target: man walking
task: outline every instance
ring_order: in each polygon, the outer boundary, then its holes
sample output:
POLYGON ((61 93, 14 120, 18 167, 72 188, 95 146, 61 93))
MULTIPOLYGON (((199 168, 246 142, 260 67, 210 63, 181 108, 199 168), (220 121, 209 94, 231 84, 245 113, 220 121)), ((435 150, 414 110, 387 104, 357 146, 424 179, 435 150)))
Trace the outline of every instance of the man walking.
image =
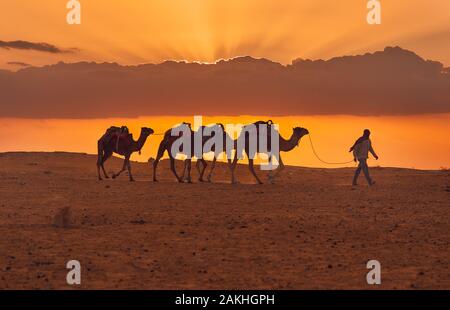
POLYGON ((370 131, 367 129, 365 129, 363 134, 354 144, 350 149, 350 152, 353 152, 354 160, 360 162, 355 172, 353 180, 353 186, 357 186, 357 180, 361 171, 362 170, 369 185, 371 186, 375 184, 370 177, 367 162, 369 151, 373 155, 376 160, 379 160, 377 155, 372 147, 371 141, 369 137, 370 137, 370 131))

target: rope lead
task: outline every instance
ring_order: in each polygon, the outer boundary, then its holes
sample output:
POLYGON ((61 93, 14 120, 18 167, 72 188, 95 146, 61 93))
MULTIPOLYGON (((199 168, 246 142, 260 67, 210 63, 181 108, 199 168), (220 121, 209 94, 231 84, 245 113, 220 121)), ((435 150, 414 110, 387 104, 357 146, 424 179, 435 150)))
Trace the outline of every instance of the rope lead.
POLYGON ((328 162, 321 159, 318 155, 315 149, 311 138, 311 134, 308 135, 312 150, 317 159, 323 163, 330 165, 341 165, 348 164, 353 162, 353 160, 352 160, 345 162, 328 162))

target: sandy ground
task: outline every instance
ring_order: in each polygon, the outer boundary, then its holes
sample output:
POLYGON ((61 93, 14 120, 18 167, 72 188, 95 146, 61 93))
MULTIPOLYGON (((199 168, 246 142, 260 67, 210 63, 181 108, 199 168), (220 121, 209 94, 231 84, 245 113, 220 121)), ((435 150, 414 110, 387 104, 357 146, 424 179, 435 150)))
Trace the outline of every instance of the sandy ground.
MULTIPOLYGON (((356 189, 349 186, 353 169, 312 169, 288 167, 275 185, 255 185, 246 166, 238 167, 240 184, 231 186, 226 166, 219 166, 213 184, 177 184, 171 174, 165 161, 159 168, 160 183, 149 182, 152 171, 148 164, 133 163, 136 183, 129 183, 126 173, 116 180, 97 181, 94 155, 53 153, 0 153, 0 288, 19 289, 49 288, 54 289, 72 289, 66 283, 66 262, 73 259, 80 260, 82 268, 82 284, 77 288, 120 289, 360 289, 375 288, 366 284, 366 262, 371 259, 380 260, 382 270, 382 289, 450 289, 450 171, 421 171, 387 168, 374 168, 371 173, 378 183, 372 188, 362 185, 356 189), (71 228, 54 227, 54 216, 64 207, 70 207, 71 228)), ((106 164, 108 171, 117 170, 123 161, 115 158, 106 164)))

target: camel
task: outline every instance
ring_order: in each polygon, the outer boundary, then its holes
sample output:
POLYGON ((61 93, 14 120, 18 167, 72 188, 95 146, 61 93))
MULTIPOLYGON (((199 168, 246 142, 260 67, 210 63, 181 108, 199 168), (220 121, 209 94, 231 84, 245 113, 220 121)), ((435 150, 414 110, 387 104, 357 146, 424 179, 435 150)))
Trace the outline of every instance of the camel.
MULTIPOLYGON (((231 151, 236 150, 237 148, 237 140, 231 138, 229 134, 226 132, 223 124, 218 123, 218 124, 213 125, 221 127, 223 136, 222 141, 222 151, 216 149, 215 144, 211 149, 211 151, 214 152, 214 155, 210 171, 207 177, 207 182, 211 182, 213 171, 214 171, 217 159, 221 153, 225 152, 227 158, 228 166, 230 170, 231 174, 231 182, 232 184, 236 183, 235 178, 233 166, 231 156, 231 151), (227 146, 232 146, 228 151, 227 146)), ((205 165, 203 171, 201 177, 206 169, 205 165)), ((199 179, 202 181, 202 178, 199 179)))
POLYGON ((145 127, 141 128, 141 132, 137 141, 134 141, 132 136, 125 127, 120 128, 112 126, 105 133, 98 141, 98 158, 97 163, 98 179, 102 180, 100 172, 100 167, 102 170, 105 178, 109 178, 109 177, 105 170, 104 165, 105 161, 109 159, 112 155, 114 153, 125 156, 123 167, 118 173, 112 175, 113 179, 117 178, 126 168, 128 169, 130 181, 135 181, 131 173, 130 156, 135 152, 140 152, 146 141, 149 136, 154 133, 153 129, 145 127))
MULTIPOLYGON (((169 156, 170 162, 170 168, 173 173, 178 181, 178 182, 183 183, 184 175, 183 171, 183 178, 180 178, 177 173, 175 167, 175 156, 171 153, 172 145, 182 136, 182 132, 177 136, 172 136, 172 130, 177 129, 183 130, 188 130, 191 137, 191 141, 193 141, 194 133, 191 128, 191 124, 184 122, 177 127, 170 129, 165 132, 164 137, 159 146, 156 158, 153 162, 153 181, 158 182, 156 176, 156 172, 158 164, 161 159, 167 150, 169 156)), ((186 158, 184 172, 188 164, 190 172, 191 160, 186 158)), ((188 182, 191 182, 190 175, 189 173, 188 178, 188 182)), ((181 154, 183 154, 183 149, 181 148, 179 152, 181 154)), ((191 146, 191 153, 193 153, 193 149, 191 146)), ((149 162, 153 159, 151 158, 149 162)))
MULTIPOLYGON (((191 176, 191 167, 192 157, 196 156, 194 146, 195 139, 196 135, 201 135, 202 151, 206 142, 210 140, 215 135, 209 136, 203 136, 203 130, 207 127, 202 126, 196 131, 192 131, 190 123, 183 123, 178 126, 184 126, 189 130, 191 141, 191 152, 188 154, 181 148, 177 154, 172 154, 170 151, 174 142, 178 140, 183 135, 176 136, 172 136, 172 129, 167 130, 164 135, 164 137, 160 144, 156 158, 153 162, 153 180, 157 183, 156 173, 157 167, 166 150, 168 152, 171 170, 179 182, 182 183, 186 180, 188 183, 192 183, 191 176), (179 177, 175 168, 175 158, 178 154, 190 155, 184 162, 183 174, 179 177)), ((203 157, 203 153, 201 154, 196 154, 200 157, 197 160, 196 167, 199 174, 199 181, 204 182, 203 178, 207 167, 207 164, 203 157)), ((212 126, 221 126, 223 131, 223 125, 216 124, 212 126)), ((213 146, 211 151, 215 151, 215 147, 213 146)), ((231 168, 231 161, 230 163, 230 170, 231 168)))
MULTIPOLYGON (((255 178, 259 185, 263 183, 256 174, 254 168, 254 158, 257 153, 266 153, 269 159, 269 163, 271 163, 274 155, 278 155, 278 166, 274 174, 274 171, 270 171, 269 176, 269 182, 272 183, 276 176, 278 176, 285 167, 283 163, 280 155, 280 151, 287 152, 292 150, 299 145, 301 138, 310 132, 306 129, 301 127, 297 127, 293 128, 293 132, 291 136, 288 140, 284 139, 278 132, 277 134, 279 141, 279 150, 278 154, 274 154, 271 149, 271 142, 270 127, 274 123, 270 120, 266 122, 262 121, 257 122, 251 125, 255 125, 257 130, 256 135, 259 136, 259 125, 268 125, 267 136, 267 148, 269 151, 264 150, 260 150, 260 142, 257 138, 256 150, 255 154, 250 154, 249 143, 249 132, 245 131, 245 126, 238 139, 245 139, 244 150, 248 158, 249 169, 252 174, 255 178)), ((238 154, 236 151, 232 166, 234 171, 238 160, 238 154)))

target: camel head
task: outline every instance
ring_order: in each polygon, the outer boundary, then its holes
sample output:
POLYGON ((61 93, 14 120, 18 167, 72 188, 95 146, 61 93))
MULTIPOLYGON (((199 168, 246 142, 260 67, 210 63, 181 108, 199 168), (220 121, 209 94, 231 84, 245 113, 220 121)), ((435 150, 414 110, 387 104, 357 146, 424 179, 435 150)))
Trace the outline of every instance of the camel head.
POLYGON ((141 130, 141 134, 146 137, 147 137, 154 133, 154 130, 150 128, 144 127, 142 127, 141 130))
POLYGON ((300 127, 297 127, 293 128, 293 136, 299 139, 300 139, 304 136, 309 134, 309 131, 305 128, 300 127))

